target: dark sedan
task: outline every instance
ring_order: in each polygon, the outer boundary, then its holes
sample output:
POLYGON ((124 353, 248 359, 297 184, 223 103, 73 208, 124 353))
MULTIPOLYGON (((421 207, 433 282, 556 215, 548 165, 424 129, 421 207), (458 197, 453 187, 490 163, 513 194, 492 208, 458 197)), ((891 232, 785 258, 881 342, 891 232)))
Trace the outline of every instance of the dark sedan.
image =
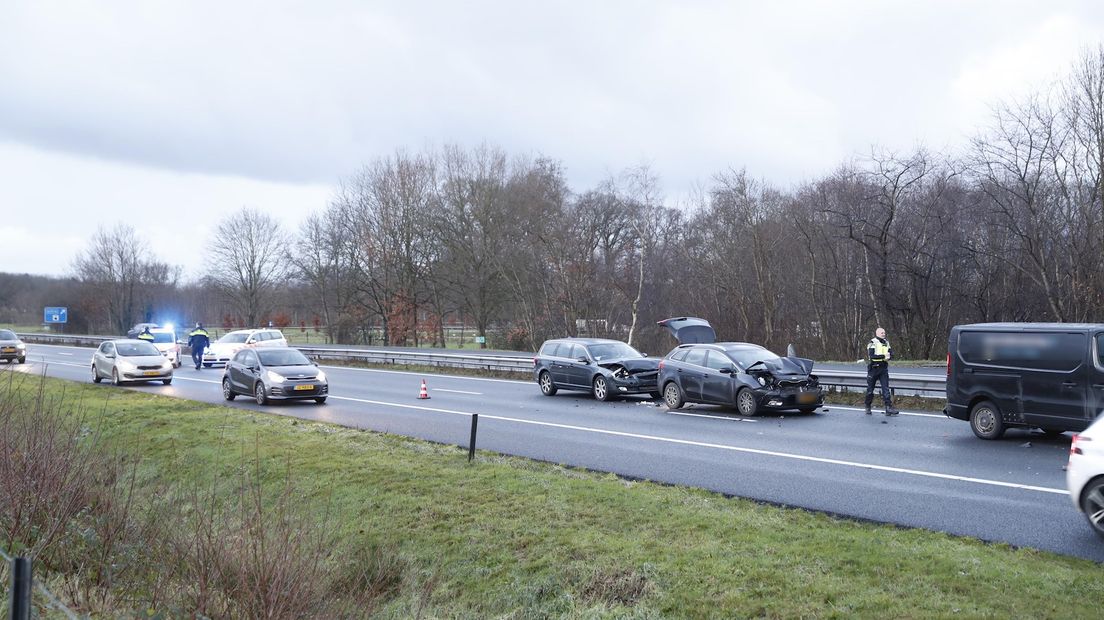
POLYGON ((810 414, 823 404, 824 391, 815 375, 811 374, 813 360, 794 357, 781 357, 758 345, 738 342, 716 343, 714 331, 703 319, 685 317, 660 321, 682 342, 690 342, 676 347, 659 364, 659 381, 666 404, 672 409, 679 409, 687 402, 692 402, 733 406, 743 415, 752 416, 762 410, 797 410, 810 414))
POLYGON ((649 358, 624 342, 602 339, 566 338, 546 341, 534 359, 534 376, 543 394, 550 396, 555 395, 559 389, 590 392, 597 400, 607 401, 622 395, 647 394, 657 399, 661 396, 656 383, 658 360, 649 358))
POLYGON ((222 382, 223 395, 226 400, 233 400, 239 395, 252 396, 260 406, 274 400, 313 400, 321 405, 326 401, 328 394, 328 383, 324 372, 297 350, 290 348, 244 349, 236 353, 226 365, 222 382))

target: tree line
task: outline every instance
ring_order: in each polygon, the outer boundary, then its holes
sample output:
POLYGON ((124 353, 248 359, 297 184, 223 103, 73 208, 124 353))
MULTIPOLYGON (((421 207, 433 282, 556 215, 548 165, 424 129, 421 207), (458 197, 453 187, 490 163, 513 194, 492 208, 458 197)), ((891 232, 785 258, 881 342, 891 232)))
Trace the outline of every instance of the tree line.
POLYGON ((803 356, 855 360, 875 326, 886 327, 899 357, 941 358, 952 324, 991 321, 1104 322, 1104 45, 1085 52, 1061 80, 1022 99, 1003 103, 958 154, 939 153, 920 147, 901 152, 877 148, 814 180, 784 189, 737 166, 713 173, 703 187, 673 204, 664 197, 659 173, 647 165, 633 167, 579 192, 569 187, 563 162, 545 156, 513 155, 493 146, 429 148, 381 156, 340 181, 329 204, 291 232, 261 210, 245 208, 222 222, 203 278, 182 283, 179 269, 158 261, 126 225, 100 231, 73 263, 74 305, 85 309, 89 328, 123 330, 143 315, 169 307, 209 322, 316 324, 335 342, 443 345, 448 324, 467 324, 486 337, 490 346, 532 351, 548 336, 583 335, 625 339, 646 351, 665 352, 672 342, 654 323, 670 316, 694 315, 709 319, 723 339, 757 342, 779 352, 792 342, 803 356))

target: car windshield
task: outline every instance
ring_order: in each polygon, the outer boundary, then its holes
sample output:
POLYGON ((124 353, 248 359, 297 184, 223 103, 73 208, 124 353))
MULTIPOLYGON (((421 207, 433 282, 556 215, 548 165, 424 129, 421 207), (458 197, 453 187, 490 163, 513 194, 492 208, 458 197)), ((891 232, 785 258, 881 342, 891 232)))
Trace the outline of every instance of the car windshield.
POLYGON ((283 350, 259 350, 258 353, 261 363, 266 367, 279 366, 291 366, 310 365, 311 363, 302 353, 294 349, 285 349, 283 350))
POLYGON ((0 340, 18 340, 17 336, 13 331, 7 330, 0 330, 0 340))
POLYGON ((248 338, 248 333, 238 333, 232 332, 221 337, 217 342, 230 344, 245 343, 248 338))
POLYGON ((628 359, 641 358, 644 356, 632 347, 624 343, 604 343, 600 344, 588 345, 588 350, 595 361, 599 361, 615 359, 628 359))
POLYGON ((117 355, 125 357, 148 356, 160 356, 161 354, 152 343, 144 342, 138 342, 134 343, 116 343, 117 355))
POLYGON ((151 332, 154 337, 154 343, 175 343, 175 334, 171 332, 151 332))
POLYGON ((769 350, 762 348, 745 348, 743 349, 732 349, 727 351, 728 355, 739 364, 742 368, 747 369, 753 364, 757 362, 764 362, 756 367, 766 370, 775 370, 781 368, 778 365, 781 358, 769 350))

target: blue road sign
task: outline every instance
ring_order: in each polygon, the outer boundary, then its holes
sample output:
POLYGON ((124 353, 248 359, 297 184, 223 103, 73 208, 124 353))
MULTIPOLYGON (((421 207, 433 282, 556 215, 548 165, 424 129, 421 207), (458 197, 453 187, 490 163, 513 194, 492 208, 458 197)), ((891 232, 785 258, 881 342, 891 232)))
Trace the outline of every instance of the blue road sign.
POLYGON ((48 324, 55 323, 67 323, 67 307, 44 307, 44 322, 48 324))

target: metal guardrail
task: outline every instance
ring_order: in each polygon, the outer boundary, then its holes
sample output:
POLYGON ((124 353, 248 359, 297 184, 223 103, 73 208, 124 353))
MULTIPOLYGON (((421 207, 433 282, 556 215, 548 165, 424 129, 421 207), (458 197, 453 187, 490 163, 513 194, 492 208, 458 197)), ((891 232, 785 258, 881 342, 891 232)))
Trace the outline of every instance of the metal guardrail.
MULTIPOLYGON (((362 349, 342 349, 300 346, 296 348, 313 359, 380 364, 462 368, 504 372, 531 373, 533 366, 533 356, 491 356, 474 354, 362 349)), ((894 372, 891 368, 890 383, 893 390, 908 393, 936 396, 945 394, 945 377, 938 375, 910 374, 894 372)), ((54 334, 17 334, 21 339, 30 343, 96 347, 102 342, 114 338, 107 336, 89 336, 54 334)), ((822 385, 847 389, 866 388, 866 373, 862 371, 828 370, 813 370, 819 378, 822 385)))

